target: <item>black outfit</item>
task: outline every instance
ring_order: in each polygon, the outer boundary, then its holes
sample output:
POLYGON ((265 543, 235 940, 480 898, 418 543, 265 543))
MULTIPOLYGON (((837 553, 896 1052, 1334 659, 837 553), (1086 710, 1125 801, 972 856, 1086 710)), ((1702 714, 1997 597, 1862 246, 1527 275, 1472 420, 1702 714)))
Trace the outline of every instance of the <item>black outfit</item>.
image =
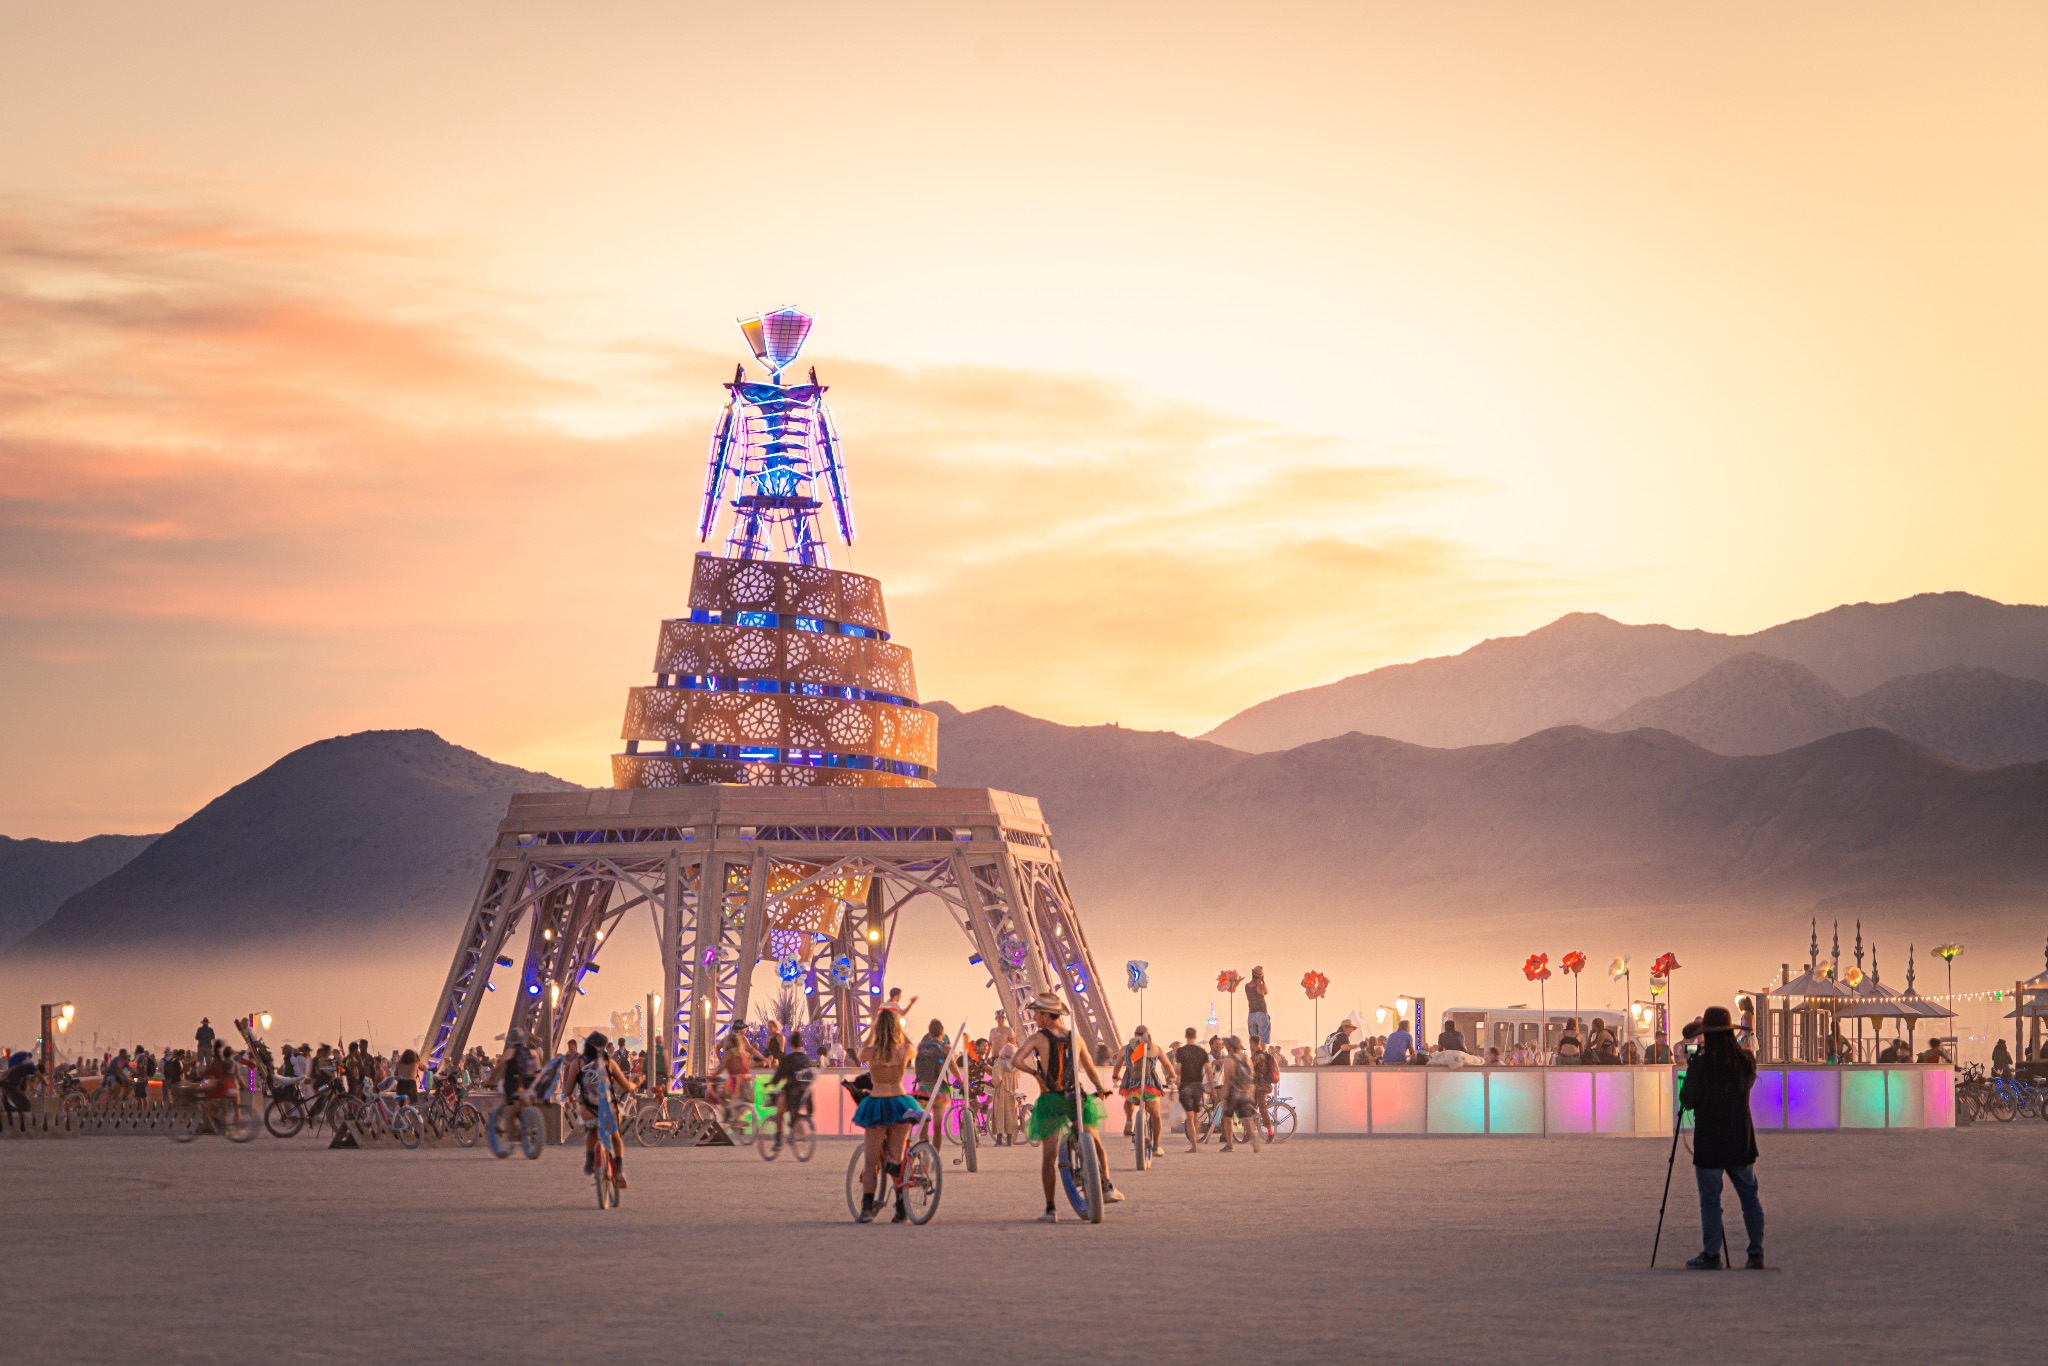
POLYGON ((1756 1071, 1753 1057, 1735 1044, 1733 1034, 1714 1034, 1689 1065, 1680 1093, 1680 1108, 1694 1112, 1693 1159, 1701 1202, 1704 1246, 1702 1257, 1720 1260, 1725 1240, 1720 1206, 1724 1171, 1735 1188, 1742 1207, 1751 1264, 1761 1266, 1764 1219, 1753 1168, 1758 1154, 1748 1098, 1756 1071))
POLYGON ((1440 1032, 1437 1042, 1438 1051, 1466 1052, 1465 1043, 1461 1032, 1451 1026, 1447 1026, 1440 1032))
POLYGON ((1178 1071, 1178 1096, 1182 1109, 1190 1113, 1198 1113, 1203 1107, 1203 1080, 1209 1059, 1208 1051, 1191 1041, 1176 1048, 1174 1058, 1178 1071))

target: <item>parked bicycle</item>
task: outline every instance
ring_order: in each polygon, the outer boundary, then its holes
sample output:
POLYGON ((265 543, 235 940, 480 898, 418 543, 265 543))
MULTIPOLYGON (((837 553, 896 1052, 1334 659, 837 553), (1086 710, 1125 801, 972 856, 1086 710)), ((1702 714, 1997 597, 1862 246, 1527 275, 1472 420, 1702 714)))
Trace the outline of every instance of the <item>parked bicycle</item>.
POLYGON ((175 1142, 189 1143, 204 1133, 217 1134, 237 1143, 245 1143, 255 1138, 255 1123, 239 1095, 205 1096, 199 1084, 186 1084, 179 1086, 166 1114, 166 1130, 175 1142))

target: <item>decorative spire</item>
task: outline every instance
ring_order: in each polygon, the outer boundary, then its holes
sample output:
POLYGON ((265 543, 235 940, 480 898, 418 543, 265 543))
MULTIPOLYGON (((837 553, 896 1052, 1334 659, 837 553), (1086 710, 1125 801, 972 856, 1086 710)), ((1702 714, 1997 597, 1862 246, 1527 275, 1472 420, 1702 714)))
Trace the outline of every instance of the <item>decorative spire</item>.
POLYGON ((1871 967, 1870 980, 1873 986, 1878 985, 1881 979, 1876 945, 1873 940, 1871 948, 1871 967))
POLYGON ((1907 993, 1911 995, 1914 991, 1915 969, 1915 946, 1909 943, 1909 964, 1907 976, 1907 993))
POLYGON ((1818 957, 1817 918, 1810 920, 1809 973, 1817 969, 1818 957))
POLYGON ((1856 922, 1855 959, 1857 966, 1861 967, 1864 954, 1862 937, 1859 918, 1856 922))
POLYGON ((1831 948, 1831 962, 1836 970, 1835 975, 1839 975, 1840 946, 1839 941, 1839 923, 1838 919, 1833 922, 1833 936, 1831 948))

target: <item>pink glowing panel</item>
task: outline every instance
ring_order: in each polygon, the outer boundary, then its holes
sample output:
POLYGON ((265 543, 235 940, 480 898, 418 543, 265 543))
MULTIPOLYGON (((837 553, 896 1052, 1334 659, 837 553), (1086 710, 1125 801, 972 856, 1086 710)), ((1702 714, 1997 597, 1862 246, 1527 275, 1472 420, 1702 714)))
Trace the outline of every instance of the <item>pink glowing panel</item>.
POLYGON ((1643 1066, 1632 1069, 1635 1097, 1634 1132, 1640 1134, 1668 1132, 1674 1116, 1674 1105, 1671 1068, 1663 1066, 1643 1066))
POLYGON ((1405 1067, 1367 1068, 1365 1074, 1372 1078, 1371 1131, 1376 1134, 1419 1134, 1427 1132, 1427 1088, 1429 1079, 1425 1068, 1405 1067))
POLYGON ((1840 1093, 1838 1073, 1830 1069, 1803 1069, 1788 1069, 1786 1075, 1788 1127, 1792 1129, 1834 1129, 1840 1127, 1840 1093))
POLYGON ((1922 1075, 1924 1083, 1922 1121, 1924 1127, 1955 1127, 1954 1075, 1948 1067, 1936 1067, 1927 1069, 1922 1075))
POLYGON ((1553 1134, 1589 1134, 1594 1132, 1593 1095, 1593 1074, 1588 1071, 1576 1070, 1568 1071, 1558 1070, 1545 1073, 1547 1110, 1547 1132, 1553 1134))
POLYGON ((1541 1134, 1543 1130, 1542 1097, 1543 1074, 1533 1069, 1495 1070, 1488 1075, 1489 1132, 1495 1134, 1541 1134))
POLYGON ((1887 1088, 1888 1128, 1925 1128, 1924 1089, 1917 1074, 1894 1068, 1884 1071, 1887 1088))
POLYGON ((1293 1104, 1297 1115, 1296 1134, 1309 1135, 1317 1133, 1316 1074, 1313 1070, 1283 1071, 1275 1087, 1275 1094, 1293 1104))
POLYGON ((1482 1134, 1486 1132, 1486 1088, 1484 1075, 1477 1071, 1458 1071, 1440 1068, 1427 1068, 1427 1131, 1431 1134, 1482 1134))
POLYGON ((1786 1073, 1783 1069, 1759 1068, 1750 1095, 1750 1104, 1753 1126, 1760 1130, 1785 1128, 1785 1081, 1786 1073))
POLYGON ((1594 1117, 1595 1131, 1604 1134, 1626 1134, 1635 1132, 1635 1089, 1633 1077, 1626 1071, 1613 1070, 1594 1073, 1594 1117))
POLYGON ((1318 1134, 1363 1134, 1371 1132, 1369 1102, 1369 1069, 1351 1069, 1331 1068, 1316 1073, 1318 1134))

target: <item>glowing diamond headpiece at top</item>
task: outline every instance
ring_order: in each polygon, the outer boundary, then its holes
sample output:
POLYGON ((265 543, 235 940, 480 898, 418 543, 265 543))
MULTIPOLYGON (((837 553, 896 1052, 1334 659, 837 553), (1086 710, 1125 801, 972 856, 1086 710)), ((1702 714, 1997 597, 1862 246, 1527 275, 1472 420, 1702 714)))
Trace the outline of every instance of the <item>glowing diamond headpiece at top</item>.
POLYGON ((805 565, 829 567, 829 557, 816 513, 829 501, 841 539, 851 545, 854 531, 838 435, 814 368, 807 383, 785 384, 783 374, 799 354, 812 327, 812 317, 792 307, 736 320, 752 352, 771 371, 767 383, 749 380, 742 365, 727 386, 729 398, 713 435, 699 529, 700 540, 709 540, 728 508, 732 515, 726 539, 725 557, 740 560, 778 558, 805 565), (727 491, 736 487, 737 496, 727 500, 727 491))
POLYGON ((814 321, 810 316, 792 307, 786 307, 772 312, 739 319, 738 323, 754 355, 768 367, 779 382, 780 372, 793 362, 801 350, 814 321))

